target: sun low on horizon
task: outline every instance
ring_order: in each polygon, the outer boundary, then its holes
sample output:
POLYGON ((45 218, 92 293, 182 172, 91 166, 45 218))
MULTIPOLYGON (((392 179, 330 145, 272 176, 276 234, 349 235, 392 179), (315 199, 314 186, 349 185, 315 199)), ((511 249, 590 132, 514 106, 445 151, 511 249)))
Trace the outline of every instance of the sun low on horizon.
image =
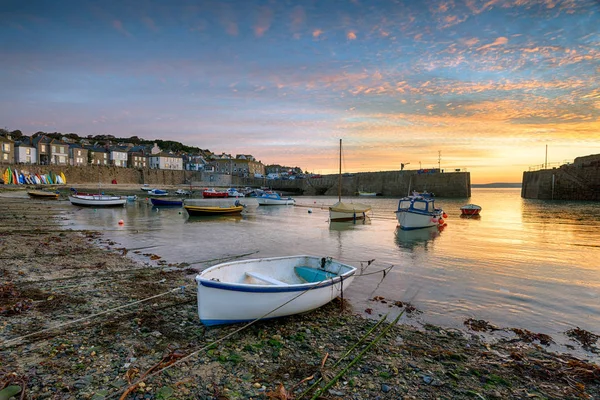
POLYGON ((264 163, 296 166, 313 173, 337 173, 340 138, 343 143, 343 167, 346 172, 386 171, 391 170, 440 168, 446 171, 470 171, 472 183, 520 182, 524 171, 571 162, 577 157, 600 153, 600 4, 595 0, 467 0, 418 2, 406 0, 220 1, 146 1, 100 2, 88 0, 52 2, 11 0, 0 3, 0 35, 3 39, 0 67, 0 126, 30 135, 38 131, 72 133, 82 136, 108 134, 116 137, 172 140, 218 153, 249 154, 264 163))

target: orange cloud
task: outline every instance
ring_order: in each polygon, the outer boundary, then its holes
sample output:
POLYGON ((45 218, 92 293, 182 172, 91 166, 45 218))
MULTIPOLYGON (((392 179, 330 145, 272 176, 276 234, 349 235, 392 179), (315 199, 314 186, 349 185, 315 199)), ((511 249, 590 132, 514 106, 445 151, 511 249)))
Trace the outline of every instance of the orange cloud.
POLYGON ((501 45, 508 43, 508 39, 505 37, 498 37, 494 42, 477 48, 478 51, 484 50, 489 48, 501 45))
POLYGON ((323 32, 321 29, 315 29, 312 34, 313 38, 317 38, 324 33, 323 32))
POLYGON ((355 33, 356 32, 350 31, 347 34, 347 39, 350 40, 355 40, 357 37, 355 33))

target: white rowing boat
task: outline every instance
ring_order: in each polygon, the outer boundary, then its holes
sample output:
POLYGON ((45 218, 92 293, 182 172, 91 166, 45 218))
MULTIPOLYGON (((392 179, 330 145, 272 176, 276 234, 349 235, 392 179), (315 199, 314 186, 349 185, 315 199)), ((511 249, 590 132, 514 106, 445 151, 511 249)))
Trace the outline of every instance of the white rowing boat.
POLYGON ((198 284, 198 311, 201 322, 208 326, 252 321, 258 319, 266 319, 280 317, 309 311, 327 304, 349 287, 356 272, 356 268, 331 259, 305 255, 245 260, 218 264, 203 271, 195 277, 198 284))

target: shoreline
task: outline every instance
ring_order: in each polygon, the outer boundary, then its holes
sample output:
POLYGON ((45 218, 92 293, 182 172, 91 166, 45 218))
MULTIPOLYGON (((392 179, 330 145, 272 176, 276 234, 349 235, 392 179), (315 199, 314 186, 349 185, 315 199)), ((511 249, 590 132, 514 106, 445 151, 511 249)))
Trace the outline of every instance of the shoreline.
POLYGON ((484 343, 476 329, 491 328, 480 321, 473 321, 473 333, 467 335, 452 329, 427 325, 422 330, 406 325, 391 326, 360 316, 337 301, 310 313, 257 323, 237 333, 240 325, 206 328, 198 321, 193 277, 195 270, 184 264, 170 264, 145 249, 125 249, 96 232, 64 230, 55 221, 68 216, 72 209, 54 209, 46 202, 0 197, 0 202, 6 211, 0 218, 0 241, 2 245, 0 279, 0 388, 11 382, 24 387, 27 398, 119 398, 133 382, 140 382, 125 398, 273 398, 278 399, 297 398, 322 376, 327 383, 354 359, 358 360, 323 394, 323 398, 475 398, 521 398, 530 396, 591 398, 600 396, 600 367, 568 355, 547 352, 538 336, 484 343), (30 334, 74 320, 79 322, 37 334, 30 334), (28 334, 22 344, 8 341, 28 334), (346 351, 357 344, 357 350, 345 358, 346 351), (129 257, 130 252, 147 262, 138 262, 129 257), (370 344, 370 348, 359 359, 358 354, 370 344), (214 347, 210 344, 233 334, 214 347))

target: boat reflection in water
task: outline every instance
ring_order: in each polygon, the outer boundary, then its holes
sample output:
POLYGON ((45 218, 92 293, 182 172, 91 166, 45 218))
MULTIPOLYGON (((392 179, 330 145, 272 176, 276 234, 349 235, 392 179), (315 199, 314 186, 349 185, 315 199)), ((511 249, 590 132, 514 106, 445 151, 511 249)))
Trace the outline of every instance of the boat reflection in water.
POLYGON ((364 225, 371 225, 371 218, 365 218, 365 219, 354 221, 345 221, 339 222, 331 221, 329 224, 329 231, 343 231, 352 230, 364 225))
POLYGON ((245 217, 245 215, 239 214, 227 214, 223 215, 217 215, 195 216, 189 216, 186 221, 186 223, 204 223, 227 222, 241 222, 245 217))
POLYGON ((438 237, 439 237, 445 226, 433 226, 431 227, 413 230, 403 230, 398 226, 395 231, 395 242, 400 248, 413 249, 420 246, 427 248, 428 244, 433 241, 438 237))

